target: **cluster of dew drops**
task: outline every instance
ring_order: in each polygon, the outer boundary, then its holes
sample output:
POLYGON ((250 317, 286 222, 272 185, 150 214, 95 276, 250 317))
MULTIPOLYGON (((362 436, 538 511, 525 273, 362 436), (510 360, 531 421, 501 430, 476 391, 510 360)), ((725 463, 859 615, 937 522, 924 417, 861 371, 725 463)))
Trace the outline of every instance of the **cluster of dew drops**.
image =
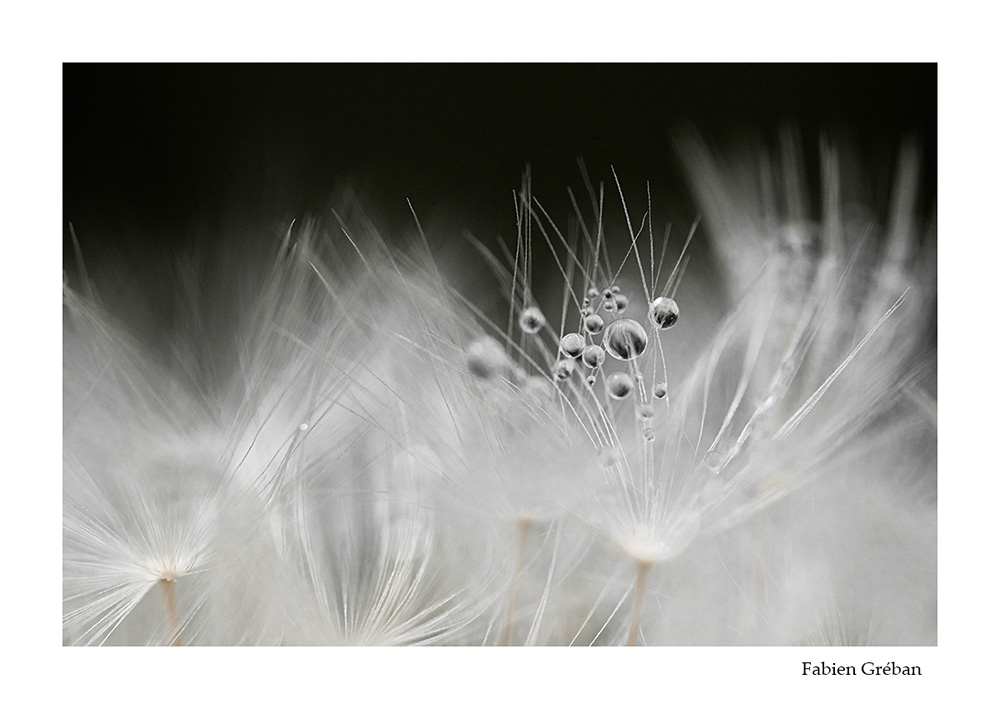
MULTIPOLYGON (((611 285, 603 293, 591 287, 581 302, 581 332, 570 332, 561 337, 552 373, 556 384, 570 379, 578 367, 586 373, 585 380, 588 388, 593 388, 608 354, 615 360, 630 363, 630 371, 617 371, 604 378, 605 390, 610 398, 617 401, 628 399, 636 389, 636 378, 641 378, 635 363, 647 349, 648 337, 646 329, 635 319, 622 316, 629 304, 629 299, 617 285, 611 285), (608 314, 609 322, 599 313, 602 309, 608 314)), ((666 330, 677 322, 680 308, 672 298, 661 296, 649 303, 647 315, 652 328, 666 330)), ((521 311, 518 322, 521 330, 530 335, 538 333, 545 325, 545 318, 538 306, 530 306, 521 311)), ((640 402, 636 409, 638 417, 648 422, 654 416, 654 408, 649 402, 640 402)), ((667 399, 667 381, 659 380, 653 384, 652 393, 654 398, 663 401, 667 399)), ((645 426, 644 436, 652 440, 652 428, 645 426)))

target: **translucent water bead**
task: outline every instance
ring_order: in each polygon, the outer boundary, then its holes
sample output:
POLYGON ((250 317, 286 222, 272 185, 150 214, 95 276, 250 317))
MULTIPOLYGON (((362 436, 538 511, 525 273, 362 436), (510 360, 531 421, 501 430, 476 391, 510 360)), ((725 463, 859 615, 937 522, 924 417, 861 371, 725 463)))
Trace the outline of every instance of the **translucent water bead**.
POLYGON ((554 376, 557 381, 565 381, 571 376, 575 368, 573 360, 562 359, 557 362, 553 371, 554 376))
POLYGON ((585 329, 591 334, 598 334, 604 329, 604 322, 600 315, 594 314, 592 311, 585 317, 584 324, 585 329))
POLYGON ((627 361, 635 359, 643 353, 647 344, 647 334, 643 327, 636 321, 630 318, 622 318, 609 324, 604 331, 603 345, 608 354, 621 361, 627 361))
POLYGON ((483 337, 474 341, 468 346, 466 359, 469 370, 473 375, 484 379, 488 379, 498 374, 507 366, 508 358, 502 346, 492 338, 483 337))
POLYGON ((522 311, 519 317, 519 326, 525 333, 532 334, 536 333, 544 327, 546 320, 540 309, 534 306, 530 306, 522 311))
POLYGON ((605 352, 599 345, 588 345, 583 349, 582 356, 582 362, 587 366, 593 369, 600 367, 605 362, 605 352))
POLYGON ((628 307, 629 301, 627 297, 623 294, 616 294, 613 299, 614 307, 617 312, 622 312, 628 307))
POLYGON ((606 379, 606 389, 610 397, 617 400, 621 400, 626 398, 631 394, 634 389, 635 385, 631 376, 624 372, 615 372, 606 379))
POLYGON ((586 343, 582 335, 575 333, 568 333, 561 338, 560 343, 560 350, 567 356, 571 358, 579 357, 583 351, 586 343))
POLYGON ((653 396, 658 399, 662 399, 666 398, 667 394, 667 386, 666 382, 661 381, 655 383, 652 390, 653 396))
POLYGON ((672 299, 664 297, 659 297, 650 303, 649 310, 649 319, 657 326, 662 329, 666 329, 672 326, 677 322, 679 315, 679 309, 677 303, 672 299))

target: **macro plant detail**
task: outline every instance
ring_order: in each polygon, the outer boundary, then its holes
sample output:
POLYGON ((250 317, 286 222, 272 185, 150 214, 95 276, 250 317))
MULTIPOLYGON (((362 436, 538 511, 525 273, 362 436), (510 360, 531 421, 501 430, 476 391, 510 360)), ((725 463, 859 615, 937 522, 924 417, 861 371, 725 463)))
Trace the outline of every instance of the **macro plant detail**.
POLYGON ((495 282, 495 299, 456 288, 455 265, 434 257, 415 210, 413 249, 393 247, 358 213, 294 222, 276 244, 234 249, 221 270, 193 261, 175 271, 177 329, 145 340, 103 306, 99 280, 65 287, 64 404, 64 643, 70 644, 191 645, 594 645, 935 644, 936 448, 934 317, 936 297, 933 224, 919 215, 917 155, 902 149, 887 211, 866 203, 846 145, 820 144, 820 185, 807 184, 796 139, 785 133, 775 154, 718 154, 693 135, 680 139, 677 150, 702 215, 680 230, 661 223, 647 185, 645 205, 626 198, 618 177, 571 194, 564 226, 534 197, 529 176, 515 196, 516 234, 496 249, 470 238, 471 247, 495 282))

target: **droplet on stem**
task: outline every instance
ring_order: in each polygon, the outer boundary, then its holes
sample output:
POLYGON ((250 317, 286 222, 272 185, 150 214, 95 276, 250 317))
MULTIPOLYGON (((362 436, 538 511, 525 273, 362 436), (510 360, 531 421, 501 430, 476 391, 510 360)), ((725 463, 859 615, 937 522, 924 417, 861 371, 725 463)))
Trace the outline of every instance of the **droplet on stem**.
POLYGON ((642 354, 647 344, 647 334, 643 327, 636 321, 630 318, 623 318, 613 322, 607 326, 604 332, 603 345, 606 351, 614 358, 623 361, 633 360, 642 354))

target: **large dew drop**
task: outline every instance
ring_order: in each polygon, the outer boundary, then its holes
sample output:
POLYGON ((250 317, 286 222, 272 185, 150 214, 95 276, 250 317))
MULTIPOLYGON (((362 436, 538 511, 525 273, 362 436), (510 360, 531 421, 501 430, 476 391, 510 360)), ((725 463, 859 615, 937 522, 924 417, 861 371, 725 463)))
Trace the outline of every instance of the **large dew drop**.
POLYGON ((529 334, 535 334, 545 325, 546 320, 540 309, 534 306, 530 306, 522 311, 519 318, 519 325, 522 330, 529 334))
POLYGON ((647 334, 643 327, 636 321, 630 318, 622 318, 611 323, 606 327, 603 339, 603 345, 606 351, 614 358, 623 361, 627 361, 635 359, 643 353, 647 344, 647 334))
POLYGON ((606 383, 606 389, 610 397, 617 400, 621 400, 627 398, 632 392, 635 385, 631 376, 624 372, 616 372, 607 378, 606 383))
POLYGON ((662 329, 666 329, 672 326, 677 322, 679 315, 679 309, 677 303, 672 299, 664 297, 659 297, 650 303, 649 310, 649 319, 658 327, 662 329))

